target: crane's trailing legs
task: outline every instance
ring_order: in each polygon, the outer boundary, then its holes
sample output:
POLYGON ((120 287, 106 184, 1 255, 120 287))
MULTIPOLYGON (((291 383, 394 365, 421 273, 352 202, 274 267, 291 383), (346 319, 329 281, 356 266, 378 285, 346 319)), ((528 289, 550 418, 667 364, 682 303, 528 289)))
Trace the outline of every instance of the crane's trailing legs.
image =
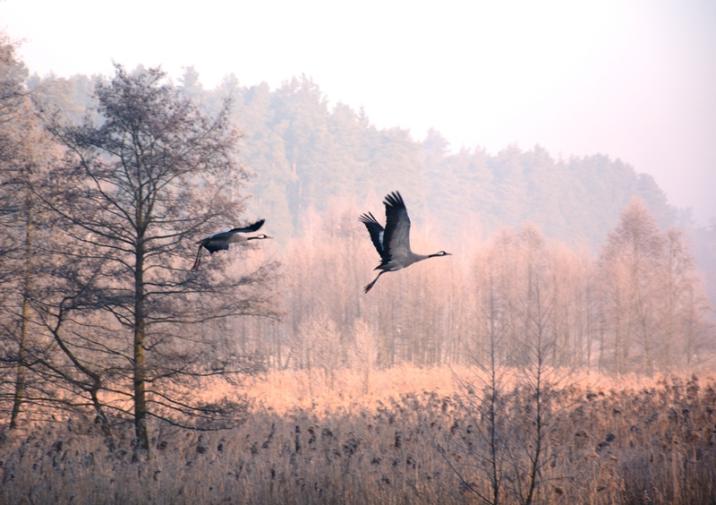
POLYGON ((373 281, 366 285, 364 289, 364 293, 368 293, 370 290, 375 284, 377 282, 381 275, 385 273, 385 271, 380 271, 373 281))

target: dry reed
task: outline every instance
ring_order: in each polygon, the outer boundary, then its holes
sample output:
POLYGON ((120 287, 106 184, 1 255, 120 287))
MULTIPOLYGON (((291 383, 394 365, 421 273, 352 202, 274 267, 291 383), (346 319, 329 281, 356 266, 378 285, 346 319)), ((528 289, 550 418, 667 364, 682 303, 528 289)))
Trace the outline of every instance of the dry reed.
MULTIPOLYGON (((374 372, 368 392, 363 392, 355 372, 343 371, 333 378, 335 390, 328 388, 320 373, 273 372, 250 386, 255 406, 238 429, 208 433, 188 431, 161 424, 154 424, 150 461, 133 462, 130 427, 116 427, 116 449, 111 453, 93 424, 72 419, 37 426, 20 436, 6 433, 0 451, 0 504, 170 504, 429 503, 455 504, 483 503, 475 491, 487 491, 489 484, 479 464, 487 449, 480 431, 485 422, 480 399, 460 385, 472 370, 404 368, 374 372), (312 397, 306 391, 307 380, 314 380, 312 397)), ((716 502, 716 382, 711 378, 681 377, 619 381, 585 374, 563 386, 547 389, 549 420, 536 503, 593 504, 622 503, 691 504, 716 502)), ((507 431, 518 438, 531 429, 530 399, 522 388, 506 384, 499 411, 507 431)), ((519 503, 518 496, 505 492, 503 503, 519 503)), ((503 464, 518 464, 523 456, 512 454, 503 464)))

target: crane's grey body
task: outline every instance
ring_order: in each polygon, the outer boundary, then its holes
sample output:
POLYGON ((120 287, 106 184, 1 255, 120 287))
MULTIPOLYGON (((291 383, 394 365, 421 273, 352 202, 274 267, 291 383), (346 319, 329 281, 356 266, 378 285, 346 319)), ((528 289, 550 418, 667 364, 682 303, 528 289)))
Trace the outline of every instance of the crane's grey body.
POLYGON ((228 250, 231 243, 238 242, 244 238, 236 232, 227 231, 225 232, 221 232, 206 238, 201 241, 201 245, 205 248, 212 254, 220 250, 228 250))
POLYGON ((386 213, 386 225, 384 229, 376 219, 371 212, 360 216, 360 221, 364 223, 372 241, 381 258, 381 262, 374 270, 381 270, 374 280, 365 287, 364 292, 368 292, 383 273, 396 271, 407 267, 415 263, 429 258, 450 255, 444 251, 427 255, 417 254, 412 251, 410 245, 410 228, 411 224, 404 201, 399 192, 393 192, 386 196, 384 202, 386 213))
POLYGON ((234 228, 224 232, 220 232, 205 238, 197 242, 199 246, 196 259, 192 270, 196 269, 199 265, 202 247, 207 249, 211 255, 220 250, 228 250, 231 243, 242 241, 258 239, 266 239, 271 238, 264 234, 252 237, 246 237, 240 234, 258 231, 266 220, 262 219, 254 223, 245 227, 234 228))

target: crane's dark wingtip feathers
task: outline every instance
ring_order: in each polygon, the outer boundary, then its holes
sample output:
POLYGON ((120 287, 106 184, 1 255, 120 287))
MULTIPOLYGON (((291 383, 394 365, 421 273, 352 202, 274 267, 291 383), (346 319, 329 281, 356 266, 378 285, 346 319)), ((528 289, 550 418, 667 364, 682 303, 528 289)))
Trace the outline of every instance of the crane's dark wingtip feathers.
POLYGON ((383 203, 387 207, 401 208, 405 208, 405 203, 399 191, 394 191, 386 195, 383 203))
POLYGON ((260 229, 264 223, 266 219, 261 219, 256 222, 252 224, 245 227, 234 228, 229 231, 231 232, 239 232, 243 233, 254 232, 260 229))
POLYGON ((369 233, 370 238, 381 258, 384 258, 384 250, 382 240, 382 235, 385 229, 380 224, 372 213, 364 213, 359 217, 359 221, 365 225, 369 233))
POLYGON ((371 213, 365 213, 360 215, 359 220, 361 222, 365 224, 379 224, 377 220, 373 214, 371 213))

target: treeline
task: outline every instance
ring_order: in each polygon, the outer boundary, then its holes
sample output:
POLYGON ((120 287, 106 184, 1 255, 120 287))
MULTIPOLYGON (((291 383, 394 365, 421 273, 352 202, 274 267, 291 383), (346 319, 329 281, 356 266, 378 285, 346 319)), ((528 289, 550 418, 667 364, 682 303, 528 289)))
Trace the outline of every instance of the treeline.
MULTIPOLYGON (((240 132, 238 160, 252 175, 245 187, 252 196, 246 203, 249 212, 273 217, 273 229, 278 240, 301 235, 306 217, 314 210, 323 214, 337 197, 355 202, 372 201, 397 188, 410 195, 411 207, 434 226, 432 234, 441 238, 446 247, 457 247, 465 235, 485 239, 505 226, 517 227, 527 222, 537 224, 547 238, 571 244, 583 243, 596 254, 616 223, 623 208, 635 197, 640 198, 661 228, 684 227, 698 265, 706 277, 711 304, 716 303, 716 266, 712 260, 716 244, 715 226, 694 228, 687 211, 670 207, 663 192, 650 175, 636 173, 630 165, 602 154, 557 159, 539 146, 526 150, 511 145, 494 155, 480 148, 462 148, 455 153, 438 131, 432 131, 421 141, 414 140, 404 129, 377 129, 365 114, 340 103, 330 104, 320 88, 306 77, 294 79, 273 90, 266 84, 245 87, 234 74, 227 76, 221 84, 210 90, 203 87, 196 71, 189 67, 176 84, 183 95, 192 98, 209 115, 219 110, 227 96, 233 100, 229 116, 240 132)), ((88 113, 92 114, 94 85, 105 77, 81 75, 66 79, 30 76, 27 84, 46 110, 58 110, 73 123, 88 113)))
MULTIPOLYGON (((633 197, 641 198, 660 226, 674 226, 684 217, 668 204, 664 194, 649 175, 636 173, 631 166, 603 155, 556 159, 540 146, 526 151, 510 145, 495 155, 478 148, 451 152, 447 141, 437 131, 431 131, 423 141, 414 141, 405 129, 377 129, 362 112, 339 103, 331 106, 317 85, 305 77, 292 79, 273 91, 265 84, 242 86, 232 74, 214 89, 204 89, 195 70, 188 68, 177 84, 178 90, 212 114, 220 109, 225 98, 232 98, 231 119, 241 133, 239 160, 254 175, 247 186, 253 196, 248 205, 253 212, 272 216, 277 237, 300 236, 305 216, 313 209, 323 213, 335 198, 378 199, 398 186, 411 199, 411 208, 441 225, 434 232, 451 241, 467 232, 485 238, 503 226, 519 226, 526 222, 538 223, 546 236, 570 243, 585 243, 594 250, 601 246, 623 209, 633 197)), ((30 77, 29 85, 48 110, 59 108, 71 121, 78 121, 94 104, 92 89, 100 77, 77 76, 67 79, 30 77)))
MULTIPOLYGON (((675 229, 660 230, 642 202, 634 199, 626 208, 597 256, 587 249, 548 239, 534 226, 501 230, 485 241, 467 239, 454 256, 429 262, 383 277, 379 285, 367 295, 359 294, 362 286, 374 276, 372 270, 378 259, 362 226, 354 220, 359 208, 334 208, 325 218, 315 214, 307 221, 305 235, 289 243, 278 291, 283 293, 284 317, 281 322, 241 321, 230 331, 237 354, 255 353, 264 357, 274 367, 318 368, 330 376, 336 368, 347 366, 384 367, 405 363, 427 366, 446 364, 487 364, 493 350, 498 365, 521 366, 531 363, 537 345, 552 366, 600 370, 607 373, 651 373, 701 366, 713 359, 714 337, 708 301, 682 233, 675 229)), ((414 227, 414 250, 433 251, 443 246, 420 231, 420 221, 414 227)))

